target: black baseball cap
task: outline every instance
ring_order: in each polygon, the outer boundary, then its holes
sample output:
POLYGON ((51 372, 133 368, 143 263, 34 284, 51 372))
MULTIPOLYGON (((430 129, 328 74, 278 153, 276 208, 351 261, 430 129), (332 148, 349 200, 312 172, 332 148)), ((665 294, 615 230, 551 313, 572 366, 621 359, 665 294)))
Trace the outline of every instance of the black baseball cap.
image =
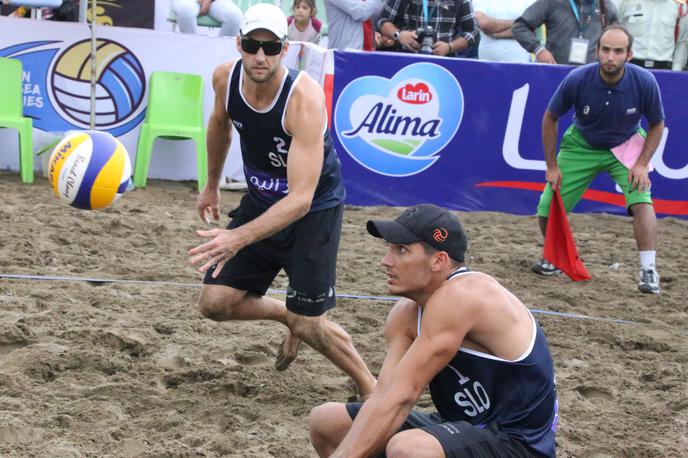
POLYGON ((463 263, 465 252, 467 248, 467 237, 457 217, 447 210, 432 204, 422 204, 407 209, 394 220, 368 220, 366 228, 373 237, 382 238, 389 243, 406 244, 417 242, 424 242, 439 251, 444 251, 455 261, 463 263))

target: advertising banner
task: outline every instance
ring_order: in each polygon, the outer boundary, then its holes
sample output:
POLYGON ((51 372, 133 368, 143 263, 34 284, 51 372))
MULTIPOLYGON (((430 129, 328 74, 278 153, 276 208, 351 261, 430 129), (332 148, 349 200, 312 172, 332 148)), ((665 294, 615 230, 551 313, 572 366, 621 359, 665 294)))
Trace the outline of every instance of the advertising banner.
MULTIPOLYGON (((541 138, 541 119, 551 96, 571 67, 530 64, 510 64, 386 53, 343 52, 335 51, 333 137, 342 162, 349 203, 356 205, 387 205, 404 206, 427 202, 463 211, 498 211, 525 215, 534 214, 540 192, 543 188, 545 167, 541 138)), ((662 93, 667 120, 662 142, 652 161, 655 169, 650 175, 657 214, 688 217, 688 158, 683 151, 682 127, 688 125, 688 100, 682 95, 688 81, 688 73, 657 71, 656 75, 662 93)), ((623 195, 609 176, 603 174, 596 178, 575 211, 625 214, 623 195)), ((570 113, 560 118, 559 136, 572 121, 570 113)))
MULTIPOLYGON (((133 161, 135 157, 140 125, 144 120, 148 97, 148 82, 152 71, 164 71, 199 74, 204 80, 204 119, 208 119, 214 103, 212 73, 219 64, 239 57, 234 38, 205 36, 116 27, 98 27, 96 58, 96 129, 109 132, 122 142, 133 161)), ((90 28, 83 24, 0 17, 0 57, 16 58, 23 63, 23 85, 24 115, 33 119, 35 149, 63 135, 64 131, 88 129, 90 124, 91 50, 90 28)), ((176 141, 159 139, 156 143, 149 170, 148 177, 181 180, 196 179, 195 143, 191 140, 176 141)), ((232 144, 223 174, 228 177, 243 180, 243 168, 238 140, 232 144)), ((18 146, 4 148, 8 153, 0 156, 0 168, 18 169, 18 146)), ((300 44, 293 43, 284 65, 295 67, 299 65, 300 44)), ((3 128, 0 132, 0 145, 16 145, 16 134, 3 128)))
MULTIPOLYGON (((109 0, 107 1, 98 1, 96 5, 96 20, 98 25, 145 28, 153 29, 155 20, 155 0, 109 0)), ((90 0, 83 0, 88 2, 87 18, 89 22, 92 20, 93 14, 90 0)), ((75 0, 76 8, 78 10, 79 0, 75 0)))

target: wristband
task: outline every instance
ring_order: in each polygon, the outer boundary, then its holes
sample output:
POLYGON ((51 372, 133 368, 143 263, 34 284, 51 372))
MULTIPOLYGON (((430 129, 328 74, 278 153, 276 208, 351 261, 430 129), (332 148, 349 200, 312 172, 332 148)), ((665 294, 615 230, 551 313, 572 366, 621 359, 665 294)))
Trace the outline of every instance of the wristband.
POLYGON ((453 47, 451 42, 448 42, 449 51, 448 54, 453 54, 454 52, 453 47))

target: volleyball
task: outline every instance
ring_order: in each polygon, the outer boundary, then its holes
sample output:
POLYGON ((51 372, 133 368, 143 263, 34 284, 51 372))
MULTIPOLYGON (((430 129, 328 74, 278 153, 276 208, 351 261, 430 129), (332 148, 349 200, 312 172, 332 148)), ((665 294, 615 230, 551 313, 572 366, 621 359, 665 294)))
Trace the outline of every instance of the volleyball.
POLYGON ((122 144, 109 133, 98 131, 75 131, 67 134, 55 147, 48 162, 48 179, 55 195, 61 200, 74 207, 81 209, 98 209, 105 208, 121 197, 126 190, 131 174, 131 163, 127 152, 122 144))

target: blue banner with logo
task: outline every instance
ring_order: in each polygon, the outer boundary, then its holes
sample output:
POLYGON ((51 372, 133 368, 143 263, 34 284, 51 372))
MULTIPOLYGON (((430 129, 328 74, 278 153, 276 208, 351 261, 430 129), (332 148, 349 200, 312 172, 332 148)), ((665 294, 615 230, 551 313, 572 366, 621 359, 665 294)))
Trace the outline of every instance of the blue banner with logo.
MULTIPOLYGON (((336 52, 332 122, 333 137, 342 163, 349 203, 355 205, 384 205, 405 206, 429 202, 452 209, 467 211, 498 211, 519 214, 534 214, 540 193, 544 186, 545 165, 541 139, 541 120, 549 99, 571 67, 524 64, 510 64, 387 53, 336 52)), ((688 73, 657 71, 656 75, 662 94, 666 116, 666 127, 662 141, 652 161, 655 171, 650 174, 655 209, 659 215, 688 216, 688 157, 683 152, 682 128, 688 125, 688 102, 682 90, 688 83, 688 73)), ((625 214, 623 195, 608 175, 600 174, 575 208, 577 212, 602 212, 625 214)), ((570 114, 562 117, 559 124, 560 136, 572 120, 570 114)))

